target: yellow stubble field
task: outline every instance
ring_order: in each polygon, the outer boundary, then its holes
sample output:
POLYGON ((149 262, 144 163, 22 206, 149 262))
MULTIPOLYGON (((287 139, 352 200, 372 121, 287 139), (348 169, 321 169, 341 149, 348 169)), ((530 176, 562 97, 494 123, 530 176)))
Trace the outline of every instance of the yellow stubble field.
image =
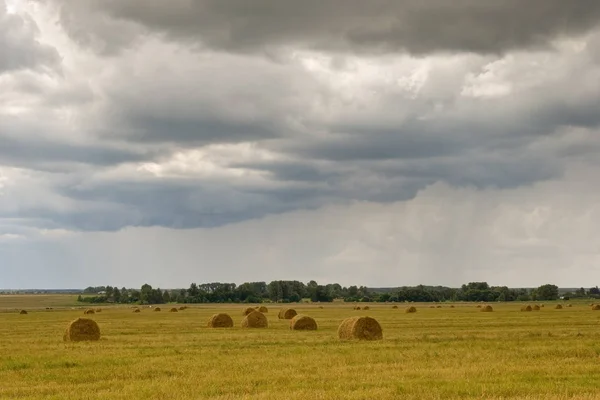
MULTIPOLYGON (((62 336, 69 322, 83 316, 83 309, 59 308, 46 311, 47 298, 39 308, 29 296, 24 296, 21 304, 12 297, 9 307, 0 296, 0 399, 306 399, 600 399, 600 311, 592 311, 587 303, 573 303, 573 307, 556 310, 553 303, 546 303, 540 312, 520 312, 522 304, 510 303, 492 304, 494 312, 484 313, 470 303, 443 304, 440 309, 416 303, 417 313, 405 314, 403 304, 396 310, 389 304, 370 304, 370 310, 353 310, 353 304, 336 303, 320 305, 306 304, 290 305, 300 313, 313 317, 318 323, 318 331, 290 331, 289 321, 276 318, 279 305, 268 305, 268 329, 241 329, 243 305, 191 305, 188 309, 175 313, 168 312, 168 305, 159 313, 143 307, 139 314, 124 306, 100 306, 103 312, 88 316, 99 324, 103 336, 99 342, 64 343, 62 336), (371 342, 339 341, 336 330, 343 318, 362 315, 374 317, 383 328, 384 340, 371 342), (218 312, 230 313, 235 323, 234 329, 212 329, 207 327, 208 318, 218 312), (28 315, 20 315, 16 310, 28 307, 28 315)), ((68 300, 62 299, 58 303, 69 304, 68 300)))

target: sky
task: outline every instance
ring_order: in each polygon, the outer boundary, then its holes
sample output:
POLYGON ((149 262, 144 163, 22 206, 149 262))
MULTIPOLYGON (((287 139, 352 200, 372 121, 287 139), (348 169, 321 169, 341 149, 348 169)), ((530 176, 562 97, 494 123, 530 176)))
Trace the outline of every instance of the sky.
POLYGON ((317 0, 0 0, 0 288, 73 288, 101 285, 138 287, 145 283, 164 288, 188 287, 191 282, 241 282, 285 279, 383 287, 423 284, 457 286, 474 280, 521 288, 553 283, 563 287, 596 286, 600 279, 600 1, 547 0, 317 0))

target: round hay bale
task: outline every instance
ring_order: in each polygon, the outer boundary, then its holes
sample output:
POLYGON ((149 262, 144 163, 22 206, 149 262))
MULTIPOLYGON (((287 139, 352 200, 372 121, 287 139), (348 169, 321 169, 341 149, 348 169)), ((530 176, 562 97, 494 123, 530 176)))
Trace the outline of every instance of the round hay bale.
POLYGON ((255 308, 251 307, 247 307, 242 311, 242 315, 245 316, 246 316, 251 313, 257 311, 255 308))
POLYGON ((412 306, 405 308, 405 313, 415 313, 417 312, 417 308, 413 306, 412 306))
POLYGON ((133 310, 133 313, 141 313, 141 310, 138 308, 137 308, 133 310))
POLYGON ((541 309, 541 307, 537 305, 534 305, 532 309, 534 310, 532 311, 540 311, 541 309))
POLYGON ((357 317, 359 316, 346 319, 342 322, 338 328, 338 337, 343 340, 349 340, 353 339, 364 340, 379 340, 383 339, 382 329, 379 323, 375 319, 368 317, 357 317))
POLYGON ((481 305, 477 305, 476 308, 481 308, 482 306, 481 305))
POLYGON ((542 304, 539 306, 543 308, 544 306, 544 304, 542 304))
POLYGON ((268 313, 268 308, 265 306, 259 306, 257 310, 262 313, 268 313))
POLYGON ((480 311, 483 312, 492 312, 493 310, 492 306, 490 305, 486 305, 482 307, 481 307, 480 311))
POLYGON ((153 311, 155 312, 159 312, 162 311, 160 307, 156 307, 156 309, 155 307, 153 311))
POLYGON ((450 305, 450 308, 455 308, 455 306, 454 305, 450 305))
POLYGON ((398 306, 397 305, 393 305, 392 308, 393 309, 398 309, 398 306))
POLYGON ((370 307, 369 306, 365 306, 364 305, 363 310, 370 310, 370 307))
POLYGON ((180 306, 178 310, 182 311, 188 308, 184 306, 180 306))
POLYGON ((324 307, 323 306, 319 306, 319 309, 324 309, 324 307))
POLYGON ((563 309, 563 306, 560 304, 558 304, 553 308, 558 309, 563 309))
POLYGON ((436 307, 434 305, 430 305, 429 308, 433 308, 432 309, 436 307))
POLYGON ((533 309, 530 305, 526 305, 521 307, 521 311, 526 312, 531 312, 533 309))
POLYGON ((355 305, 354 310, 361 310, 361 307, 360 306, 356 306, 355 305))
POLYGON ((97 308, 96 307, 95 312, 98 313, 102 312, 102 309, 101 308, 97 308))
POLYGON ((169 312, 175 313, 178 312, 178 309, 174 307, 170 309, 169 312))
POLYGON ((25 310, 22 310, 18 313, 22 315, 26 315, 29 313, 25 310))
POLYGON ((263 313, 257 311, 253 311, 244 317, 241 323, 242 328, 268 328, 268 321, 266 317, 263 313))
POLYGON ((291 319, 290 324, 290 330, 317 330, 317 325, 316 321, 312 318, 308 316, 302 315, 297 315, 291 319))
POLYGON ((80 318, 76 320, 71 322, 67 328, 63 337, 63 341, 71 341, 75 342, 82 341, 96 341, 100 339, 100 330, 98 324, 94 321, 90 319, 80 318))
POLYGON ((443 306, 440 305, 436 306, 436 308, 443 308, 441 307, 443 306))
POLYGON ((600 310, 600 305, 596 304, 597 305, 593 305, 591 309, 594 310, 600 310))
POLYGON ((284 308, 282 309, 281 309, 278 315, 278 318, 281 319, 291 319, 295 317, 298 313, 297 314, 296 310, 288 308, 284 308))
POLYGON ((570 308, 572 307, 572 304, 567 304, 567 307, 570 308))
POLYGON ((84 311, 84 315, 88 315, 95 314, 95 311, 92 309, 88 309, 84 311))
POLYGON ((215 328, 230 328, 234 326, 233 320, 228 314, 224 313, 214 314, 209 320, 208 323, 208 327, 215 328))

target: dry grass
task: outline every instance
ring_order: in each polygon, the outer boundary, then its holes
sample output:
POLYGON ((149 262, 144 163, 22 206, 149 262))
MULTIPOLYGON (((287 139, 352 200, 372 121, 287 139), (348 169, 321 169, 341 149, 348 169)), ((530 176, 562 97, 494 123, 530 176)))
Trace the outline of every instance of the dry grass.
MULTIPOLYGON (((373 398, 384 400, 440 400, 522 399, 535 400, 590 400, 598 398, 599 367, 600 313, 592 312, 585 302, 574 300, 569 312, 520 313, 515 303, 493 303, 494 313, 481 313, 470 303, 457 303, 455 309, 427 310, 424 303, 398 304, 400 308, 416 306, 417 314, 399 313, 389 305, 372 307, 368 314, 379 322, 385 333, 383 341, 359 342, 338 340, 337 329, 343 319, 357 314, 348 303, 330 303, 322 311, 313 304, 294 306, 299 313, 312 316, 318 324, 318 331, 291 331, 288 321, 276 321, 278 308, 271 312, 269 329, 240 329, 240 304, 201 304, 178 314, 143 312, 132 319, 130 307, 103 305, 103 313, 91 317, 100 325, 102 336, 98 342, 62 343, 62 335, 68 323, 82 314, 83 308, 45 311, 28 300, 28 305, 15 304, 0 314, 0 399, 38 400, 45 399, 96 400, 170 399, 179 400, 212 399, 279 400, 284 390, 286 400, 351 400, 373 398), (206 323, 214 313, 226 313, 234 317, 234 328, 210 329, 206 323), (28 316, 17 315, 20 308, 30 311, 28 316)), ((557 303, 547 303, 550 310, 557 303)))
POLYGON ((214 314, 209 320, 207 326, 213 328, 232 328, 234 325, 233 320, 228 314, 224 313, 217 313, 219 314, 214 314))
POLYGON ((295 317, 298 314, 296 310, 294 309, 288 308, 284 308, 279 311, 278 316, 279 319, 291 319, 295 317))
POLYGON ((241 328, 268 328, 268 321, 266 316, 262 312, 254 311, 245 316, 241 323, 241 328))
POLYGON ((84 341, 96 341, 100 339, 100 330, 98 324, 94 320, 82 318, 78 318, 70 323, 65 332, 63 338, 64 341, 71 341, 75 342, 84 341))
POLYGON ((344 320, 338 328, 338 337, 343 340, 349 340, 353 339, 362 340, 379 340, 383 339, 382 329, 379 323, 374 319, 370 317, 352 317, 344 320))

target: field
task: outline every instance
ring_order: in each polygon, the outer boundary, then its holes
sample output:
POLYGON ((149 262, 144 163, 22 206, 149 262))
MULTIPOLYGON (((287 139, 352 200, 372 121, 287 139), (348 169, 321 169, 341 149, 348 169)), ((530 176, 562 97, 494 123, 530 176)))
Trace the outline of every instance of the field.
MULTIPOLYGON (((0 312, 0 398, 7 399, 308 399, 600 399, 600 311, 591 311, 588 304, 574 303, 572 308, 557 310, 548 302, 540 312, 519 312, 520 304, 493 304, 495 312, 483 313, 471 303, 432 309, 425 305, 417 305, 418 313, 408 314, 387 304, 372 304, 370 311, 354 311, 349 303, 325 304, 323 309, 307 304, 294 307, 301 313, 314 316, 320 329, 312 332, 289 331, 289 321, 277 320, 277 306, 269 305, 269 329, 240 329, 242 305, 217 305, 195 306, 177 313, 153 312, 147 309, 135 315, 129 307, 103 307, 103 312, 90 316, 100 324, 102 338, 99 342, 63 343, 62 335, 68 323, 83 314, 81 309, 32 310, 27 316, 12 311, 0 312), (384 331, 384 340, 375 342, 342 342, 337 339, 336 330, 342 319, 353 315, 368 315, 378 319, 384 331), (236 328, 219 330, 206 328, 206 320, 217 311, 230 313, 236 324, 236 328)), ((17 307, 13 298, 9 308, 17 307)), ((32 299, 23 297, 31 307, 32 299)))

